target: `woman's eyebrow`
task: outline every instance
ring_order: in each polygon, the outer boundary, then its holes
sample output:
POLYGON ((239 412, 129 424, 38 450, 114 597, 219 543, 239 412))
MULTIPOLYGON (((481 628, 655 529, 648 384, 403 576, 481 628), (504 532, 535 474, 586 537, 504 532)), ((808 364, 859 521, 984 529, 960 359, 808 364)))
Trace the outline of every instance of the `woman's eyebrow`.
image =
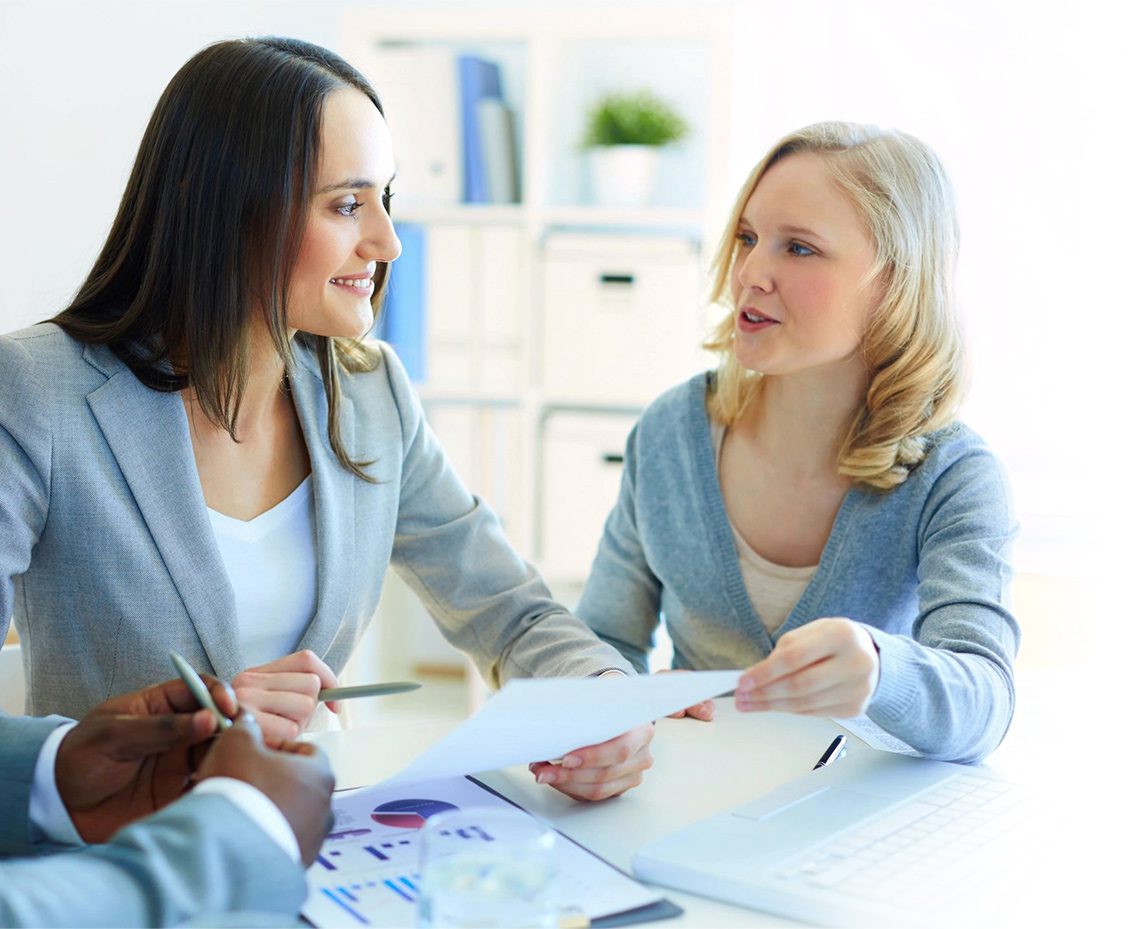
MULTIPOLYGON (((314 195, 321 195, 338 190, 349 189, 375 189, 379 184, 367 178, 359 177, 354 178, 348 178, 340 182, 327 185, 317 191, 314 195)), ((388 187, 396 177, 395 171, 387 183, 383 186, 388 187)))
POLYGON ((786 234, 803 236, 822 239, 826 238, 816 231, 806 227, 788 224, 778 227, 779 231, 786 234))
POLYGON ((315 192, 319 195, 343 189, 372 189, 377 186, 374 181, 364 178, 347 178, 345 180, 327 185, 315 192))

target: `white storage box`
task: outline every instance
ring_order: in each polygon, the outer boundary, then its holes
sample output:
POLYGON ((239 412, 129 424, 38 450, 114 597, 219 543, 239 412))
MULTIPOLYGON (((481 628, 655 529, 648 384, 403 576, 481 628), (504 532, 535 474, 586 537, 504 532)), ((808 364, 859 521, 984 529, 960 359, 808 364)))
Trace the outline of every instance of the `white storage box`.
POLYGON ((541 385, 547 402, 645 405, 666 389, 695 373, 699 361, 698 346, 703 337, 700 257, 697 244, 690 239, 661 236, 623 236, 570 233, 550 235, 545 241, 542 284, 541 385))
POLYGON ((637 418, 633 415, 603 413, 555 412, 546 416, 541 431, 540 456, 540 510, 537 564, 555 592, 559 585, 579 585, 587 577, 608 515, 618 498, 626 440, 637 418))

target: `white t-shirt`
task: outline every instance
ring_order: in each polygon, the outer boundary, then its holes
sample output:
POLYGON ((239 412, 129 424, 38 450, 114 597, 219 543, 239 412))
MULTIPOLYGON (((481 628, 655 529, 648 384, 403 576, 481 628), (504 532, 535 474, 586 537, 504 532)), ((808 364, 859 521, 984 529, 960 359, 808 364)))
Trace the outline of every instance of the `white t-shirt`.
POLYGON ((241 646, 245 667, 252 667, 293 652, 313 619, 316 608, 317 588, 316 536, 312 479, 308 476, 291 494, 275 506, 249 521, 240 520, 209 509, 208 513, 223 563, 234 591, 241 646))

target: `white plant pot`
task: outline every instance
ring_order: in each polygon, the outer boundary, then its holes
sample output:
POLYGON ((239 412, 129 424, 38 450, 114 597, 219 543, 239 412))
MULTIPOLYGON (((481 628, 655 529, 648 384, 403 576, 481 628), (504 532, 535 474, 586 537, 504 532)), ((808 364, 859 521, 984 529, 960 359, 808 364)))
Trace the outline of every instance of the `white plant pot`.
POLYGON ((616 145, 590 149, 590 164, 594 199, 597 205, 626 208, 637 208, 649 205, 654 194, 659 165, 660 150, 657 146, 637 145, 616 145))

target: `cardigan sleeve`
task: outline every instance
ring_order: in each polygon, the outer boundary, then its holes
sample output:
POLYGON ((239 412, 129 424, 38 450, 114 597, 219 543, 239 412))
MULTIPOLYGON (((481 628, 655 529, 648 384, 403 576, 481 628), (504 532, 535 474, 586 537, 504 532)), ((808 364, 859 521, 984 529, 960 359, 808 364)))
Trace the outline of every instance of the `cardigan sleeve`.
POLYGON ((1011 545, 1017 532, 1007 483, 1000 463, 982 446, 965 453, 937 476, 928 494, 918 527, 918 612, 909 637, 870 629, 880 653, 880 680, 867 714, 874 722, 928 757, 963 762, 978 762, 999 745, 1011 721, 1015 702, 1013 666, 1021 632, 1010 609, 1011 545))
POLYGON ((623 475, 618 499, 606 522, 600 544, 576 612, 602 640, 617 648, 641 674, 648 671, 648 654, 654 645, 654 634, 659 622, 662 585, 650 568, 637 525, 636 494, 638 475, 638 424, 629 435, 625 451, 623 475))
POLYGON ((584 676, 615 668, 631 674, 630 666, 614 649, 599 641, 585 625, 552 598, 541 576, 517 554, 505 538, 498 519, 487 503, 469 493, 453 470, 424 418, 420 404, 398 359, 386 349, 384 365, 400 415, 403 438, 403 461, 392 565, 422 601, 448 641, 471 656, 487 681, 496 687, 511 677, 554 676, 584 676))

